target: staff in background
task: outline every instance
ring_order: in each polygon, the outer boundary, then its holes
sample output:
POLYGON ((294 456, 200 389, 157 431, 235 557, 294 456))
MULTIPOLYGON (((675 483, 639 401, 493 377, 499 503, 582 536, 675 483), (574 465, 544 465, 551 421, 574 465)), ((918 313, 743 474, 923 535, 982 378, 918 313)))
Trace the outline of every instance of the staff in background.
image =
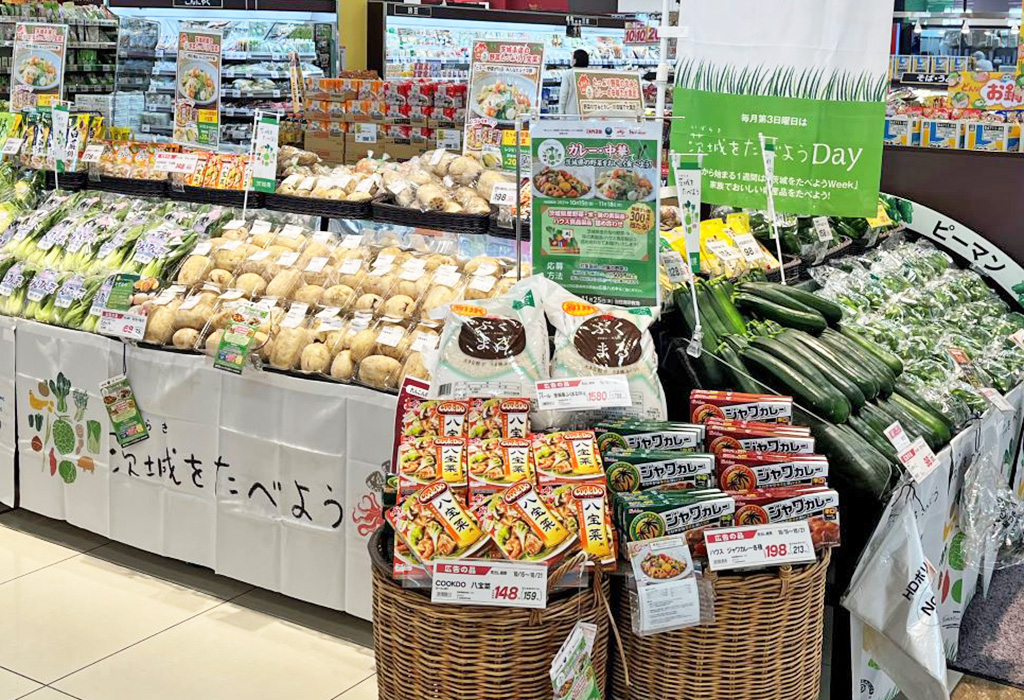
POLYGON ((578 114, 578 106, 573 69, 589 67, 589 53, 582 49, 576 49, 573 54, 571 66, 569 70, 564 71, 561 81, 559 93, 559 114, 578 114))

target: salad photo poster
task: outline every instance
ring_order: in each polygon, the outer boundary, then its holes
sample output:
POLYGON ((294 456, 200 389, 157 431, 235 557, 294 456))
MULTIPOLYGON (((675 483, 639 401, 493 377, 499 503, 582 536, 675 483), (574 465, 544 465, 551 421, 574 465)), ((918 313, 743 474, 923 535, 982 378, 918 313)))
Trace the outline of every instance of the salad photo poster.
POLYGON ((17 23, 11 67, 11 111, 16 113, 40 107, 50 107, 62 98, 62 93, 68 29, 67 25, 39 23, 17 23))
POLYGON ((658 261, 659 215, 657 191, 660 181, 660 148, 661 126, 660 122, 556 120, 538 122, 532 128, 532 242, 534 269, 590 302, 633 307, 659 305, 658 261))
POLYGON ((216 149, 219 143, 220 127, 220 95, 222 34, 218 31, 203 31, 188 30, 179 32, 176 74, 173 138, 176 142, 199 148, 216 149))
MULTIPOLYGON (((544 47, 543 43, 492 41, 481 41, 474 42, 470 72, 469 98, 463 143, 463 155, 478 155, 486 167, 515 171, 516 165, 516 117, 527 121, 532 110, 539 105, 544 63, 544 47)), ((528 134, 525 130, 520 134, 524 155, 528 155, 528 134)))

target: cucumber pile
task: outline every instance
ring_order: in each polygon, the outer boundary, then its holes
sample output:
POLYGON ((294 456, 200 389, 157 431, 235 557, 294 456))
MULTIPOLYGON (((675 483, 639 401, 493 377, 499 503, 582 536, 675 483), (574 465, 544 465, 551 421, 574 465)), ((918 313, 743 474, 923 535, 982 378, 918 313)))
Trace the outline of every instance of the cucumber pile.
MULTIPOLYGON (((898 420, 912 440, 920 435, 935 452, 950 441, 953 429, 949 420, 898 380, 904 366, 899 358, 853 330, 842 326, 843 314, 841 307, 812 293, 784 285, 762 281, 730 282, 723 279, 695 282, 702 330, 702 356, 689 360, 702 386, 754 393, 774 392, 792 396, 824 450, 844 473, 856 475, 856 483, 880 495, 892 484, 899 464, 895 450, 883 433, 886 427, 898 420)), ((692 333, 697 325, 688 290, 680 290, 677 303, 683 315, 685 331, 692 333)))

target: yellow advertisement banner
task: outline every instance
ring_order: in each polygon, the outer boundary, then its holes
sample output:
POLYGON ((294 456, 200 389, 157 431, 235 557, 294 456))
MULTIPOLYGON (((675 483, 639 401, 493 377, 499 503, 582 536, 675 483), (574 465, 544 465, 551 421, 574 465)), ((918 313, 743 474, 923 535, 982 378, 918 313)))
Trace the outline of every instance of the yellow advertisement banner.
POLYGON ((1024 91, 1018 85, 1020 81, 1011 76, 987 72, 961 72, 949 74, 949 84, 948 93, 951 104, 957 108, 991 110, 1024 108, 1024 91))

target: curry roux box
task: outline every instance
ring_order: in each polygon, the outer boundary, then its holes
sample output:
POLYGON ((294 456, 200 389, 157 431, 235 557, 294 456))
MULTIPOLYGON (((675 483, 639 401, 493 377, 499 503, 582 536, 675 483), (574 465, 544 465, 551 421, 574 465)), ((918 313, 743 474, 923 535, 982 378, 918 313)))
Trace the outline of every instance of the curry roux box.
POLYGON ((693 555, 697 557, 706 557, 706 548, 703 534, 705 529, 733 526, 736 502, 730 494, 715 495, 704 498, 686 496, 684 492, 667 492, 659 495, 679 495, 675 498, 664 498, 642 506, 629 506, 621 513, 620 530, 624 543, 679 534, 684 535, 693 555))
POLYGON ((595 427, 598 438, 598 447, 604 453, 614 448, 660 450, 694 450, 702 448, 705 436, 705 427, 700 425, 682 423, 624 420, 599 422, 595 427))
POLYGON ((715 484, 715 456, 710 454, 669 451, 637 450, 615 450, 602 455, 609 487, 613 491, 635 492, 656 489, 688 489, 709 487, 715 484))
POLYGON ((779 434, 801 436, 811 436, 810 427, 757 421, 748 421, 732 419, 711 418, 706 421, 706 426, 712 427, 764 431, 773 434, 779 434))
POLYGON ((709 450, 717 455, 726 449, 744 450, 758 452, 778 452, 800 454, 814 454, 815 438, 762 429, 738 428, 709 424, 707 438, 709 450))
POLYGON ((690 400, 690 420, 696 423, 700 423, 711 417, 715 417, 781 423, 792 423, 792 398, 787 396, 756 394, 726 391, 692 390, 690 400))
POLYGON ((774 488, 799 484, 812 485, 826 485, 829 466, 828 459, 824 455, 808 454, 799 455, 782 453, 741 451, 726 449, 717 456, 717 480, 720 487, 726 490, 744 490, 764 488, 774 488))
POLYGON ((840 541, 839 514, 839 496, 835 490, 824 487, 789 487, 784 488, 756 490, 729 493, 735 499, 736 508, 734 517, 736 526, 745 526, 789 522, 807 521, 815 548, 838 545, 840 541))

